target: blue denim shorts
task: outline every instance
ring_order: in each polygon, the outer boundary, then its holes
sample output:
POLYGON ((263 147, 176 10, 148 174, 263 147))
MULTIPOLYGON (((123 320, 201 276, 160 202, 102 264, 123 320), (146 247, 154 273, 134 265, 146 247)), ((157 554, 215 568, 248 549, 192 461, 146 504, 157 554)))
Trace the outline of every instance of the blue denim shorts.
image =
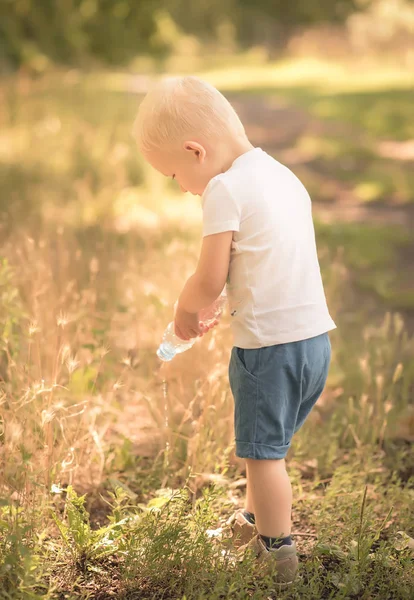
POLYGON ((234 424, 236 448, 236 456, 243 458, 264 459, 280 459, 285 457, 290 446, 293 434, 302 426, 325 386, 331 357, 331 346, 328 332, 306 340, 253 349, 243 349, 233 346, 229 368, 229 379, 234 401, 234 424))

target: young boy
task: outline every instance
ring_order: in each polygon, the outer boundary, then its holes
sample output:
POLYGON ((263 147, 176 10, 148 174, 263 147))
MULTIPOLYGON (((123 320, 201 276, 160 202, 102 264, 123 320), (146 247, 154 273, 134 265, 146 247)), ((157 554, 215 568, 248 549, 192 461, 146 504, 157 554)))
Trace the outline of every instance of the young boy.
POLYGON ((242 554, 251 547, 265 572, 272 571, 277 582, 289 583, 294 579, 298 565, 295 542, 291 538, 292 489, 285 465, 285 458, 294 433, 300 428, 323 390, 329 368, 331 349, 328 331, 336 328, 327 307, 317 256, 310 198, 304 186, 290 170, 249 142, 239 117, 224 96, 209 84, 195 77, 166 78, 151 90, 141 103, 134 126, 134 133, 140 150, 151 165, 165 176, 176 179, 181 189, 200 196, 203 210, 203 243, 197 269, 186 283, 179 298, 175 316, 175 333, 184 340, 203 334, 207 330, 199 322, 198 313, 218 297, 226 283, 234 337, 229 370, 229 380, 235 403, 234 425, 237 456, 246 459, 247 489, 245 510, 238 510, 229 520, 242 554))

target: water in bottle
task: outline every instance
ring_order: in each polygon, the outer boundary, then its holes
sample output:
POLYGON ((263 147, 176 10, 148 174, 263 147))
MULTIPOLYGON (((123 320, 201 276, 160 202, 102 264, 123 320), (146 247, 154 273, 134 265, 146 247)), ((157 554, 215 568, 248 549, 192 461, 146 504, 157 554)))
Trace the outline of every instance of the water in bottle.
MULTIPOLYGON (((157 351, 157 356, 164 361, 169 361, 173 359, 176 354, 181 353, 191 348, 198 338, 196 337, 189 340, 183 340, 176 336, 174 332, 174 322, 170 322, 165 331, 160 345, 157 351)), ((217 300, 209 307, 199 312, 199 320, 205 325, 211 325, 214 321, 220 317, 223 311, 227 298, 225 291, 224 290, 217 300)))

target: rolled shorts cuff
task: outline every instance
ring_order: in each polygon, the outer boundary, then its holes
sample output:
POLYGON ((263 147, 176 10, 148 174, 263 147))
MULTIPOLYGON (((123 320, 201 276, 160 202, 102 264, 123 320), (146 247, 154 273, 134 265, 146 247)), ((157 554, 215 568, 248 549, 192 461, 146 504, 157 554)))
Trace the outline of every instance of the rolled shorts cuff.
POLYGON ((280 459, 285 458, 291 444, 280 446, 272 446, 258 443, 244 442, 236 440, 236 447, 235 452, 236 456, 240 458, 263 459, 280 459))

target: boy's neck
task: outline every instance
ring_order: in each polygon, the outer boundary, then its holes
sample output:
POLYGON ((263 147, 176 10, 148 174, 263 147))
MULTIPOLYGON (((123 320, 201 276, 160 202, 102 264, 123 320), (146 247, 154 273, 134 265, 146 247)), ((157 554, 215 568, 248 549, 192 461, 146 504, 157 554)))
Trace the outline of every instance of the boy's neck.
POLYGON ((255 148, 250 142, 247 138, 240 140, 235 140, 231 143, 226 146, 226 150, 221 165, 221 174, 229 170, 235 160, 247 152, 255 148))

